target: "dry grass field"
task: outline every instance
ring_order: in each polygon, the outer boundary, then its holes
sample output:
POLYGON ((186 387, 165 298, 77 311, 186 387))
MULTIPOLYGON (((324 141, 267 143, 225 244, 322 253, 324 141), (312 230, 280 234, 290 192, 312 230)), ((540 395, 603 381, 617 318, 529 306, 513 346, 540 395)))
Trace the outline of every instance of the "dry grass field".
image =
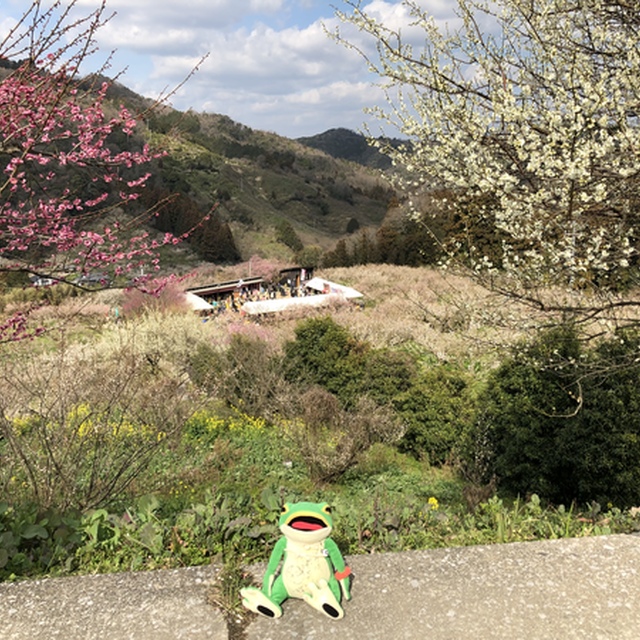
POLYGON ((634 290, 618 296, 610 295, 605 299, 600 292, 547 288, 526 293, 546 305, 544 311, 534 303, 523 302, 489 290, 468 277, 457 275, 449 271, 429 267, 416 268, 387 265, 366 265, 347 268, 329 269, 320 274, 330 280, 354 287, 365 295, 365 308, 363 312, 354 312, 346 308, 335 312, 336 319, 376 346, 397 346, 412 343, 444 360, 492 362, 519 339, 532 337, 535 330, 561 322, 564 308, 583 308, 581 327, 586 336, 608 336, 618 327, 639 321, 640 295, 634 290), (606 308, 609 304, 609 310, 590 314, 589 309, 606 308))
MULTIPOLYGON (((186 308, 177 314, 150 313, 132 320, 130 329, 146 332, 152 324, 156 333, 171 335, 191 335, 195 330, 207 342, 224 343, 230 334, 239 332, 263 338, 277 346, 292 338, 297 323, 306 316, 331 314, 337 322, 350 329, 353 334, 376 347, 406 348, 442 361, 455 361, 462 365, 487 367, 498 361, 508 347, 520 338, 532 335, 533 330, 552 319, 552 315, 545 316, 533 307, 491 292, 470 279, 442 269, 423 267, 417 268, 388 265, 365 265, 352 267, 319 270, 316 274, 329 280, 353 287, 364 294, 362 305, 346 304, 315 310, 302 310, 276 315, 257 321, 231 314, 204 322, 186 308)), ((84 342, 98 341, 103 329, 113 324, 112 310, 123 303, 123 292, 113 290, 67 299, 55 306, 44 306, 35 317, 48 326, 65 327, 69 335, 84 335, 84 342)), ((240 265, 226 269, 207 267, 181 285, 187 287, 208 282, 229 280, 247 276, 240 265)), ((588 294, 547 291, 547 300, 559 304, 568 297, 588 303, 588 294)), ((599 322, 598 330, 610 331, 620 319, 612 317, 599 322)))
MULTIPOLYGON (((417 268, 388 265, 364 265, 345 268, 324 269, 316 272, 319 277, 355 288, 363 294, 363 306, 350 303, 322 309, 291 312, 267 318, 261 321, 261 329, 279 343, 292 337, 296 324, 305 317, 330 313, 338 323, 350 329, 352 333, 375 347, 408 348, 431 354, 439 360, 492 361, 509 345, 525 333, 533 316, 530 309, 513 303, 506 306, 503 299, 474 283, 471 279, 459 276, 434 268, 417 268)), ((238 318, 217 318, 215 322, 237 324, 238 318)), ((236 272, 229 272, 228 277, 240 277, 236 272)))
POLYGON ((336 320, 349 327, 360 337, 377 346, 395 347, 408 344, 412 344, 435 355, 440 360, 460 359, 473 360, 495 353, 514 341, 522 333, 514 327, 527 327, 521 322, 528 312, 513 305, 508 310, 501 299, 466 278, 433 268, 416 268, 386 265, 369 265, 327 270, 323 275, 331 280, 352 286, 364 294, 365 308, 361 313, 344 309, 336 313, 336 320), (521 321, 515 321, 517 315, 521 321))

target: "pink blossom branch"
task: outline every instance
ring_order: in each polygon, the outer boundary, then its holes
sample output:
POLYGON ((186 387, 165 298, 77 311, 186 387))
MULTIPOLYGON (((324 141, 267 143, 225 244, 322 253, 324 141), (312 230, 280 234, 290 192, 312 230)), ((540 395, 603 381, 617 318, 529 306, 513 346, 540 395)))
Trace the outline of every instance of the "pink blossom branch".
MULTIPOLYGON (((159 252, 163 247, 181 242, 192 233, 192 229, 178 237, 168 234, 155 239, 140 228, 145 219, 154 216, 164 201, 122 223, 111 215, 127 205, 135 206, 152 173, 144 168, 163 154, 135 141, 136 117, 122 105, 115 109, 107 103, 108 82, 82 91, 77 79, 81 63, 95 48, 94 34, 106 21, 104 0, 95 11, 77 19, 72 16, 79 0, 57 1, 45 9, 41 0, 33 0, 29 9, 0 44, 0 59, 25 57, 15 69, 0 79, 0 271, 14 271, 52 278, 81 287, 78 278, 95 270, 117 278, 146 270, 147 275, 133 279, 138 286, 147 286, 152 291, 162 286, 162 280, 155 279, 159 270, 159 252), (125 135, 132 143, 133 150, 114 149, 113 134, 125 135), (74 188, 69 176, 81 178, 82 185, 74 188)), ((40 329, 28 329, 26 315, 15 314, 0 324, 0 342, 38 336, 40 329)))

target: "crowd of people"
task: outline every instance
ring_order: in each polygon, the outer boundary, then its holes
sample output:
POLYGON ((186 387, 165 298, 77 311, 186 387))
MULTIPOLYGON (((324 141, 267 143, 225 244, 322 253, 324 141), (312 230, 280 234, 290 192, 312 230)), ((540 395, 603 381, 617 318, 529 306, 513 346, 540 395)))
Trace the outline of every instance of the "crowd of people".
POLYGON ((241 286, 234 291, 218 299, 207 300, 211 306, 211 311, 206 314, 214 317, 228 312, 235 313, 242 313, 242 307, 244 303, 252 301, 267 300, 272 300, 285 297, 295 297, 312 295, 318 292, 303 286, 298 286, 291 278, 285 281, 266 285, 262 284, 257 288, 251 289, 241 286))

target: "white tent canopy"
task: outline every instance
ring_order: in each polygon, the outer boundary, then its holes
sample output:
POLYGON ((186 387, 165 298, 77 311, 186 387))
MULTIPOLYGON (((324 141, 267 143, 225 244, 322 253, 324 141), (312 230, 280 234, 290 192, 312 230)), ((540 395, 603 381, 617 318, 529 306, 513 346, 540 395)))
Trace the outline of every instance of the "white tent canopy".
POLYGON ((320 307, 337 301, 344 300, 344 296, 340 296, 325 294, 320 294, 300 297, 282 298, 246 302, 242 307, 242 311, 250 315, 255 315, 286 311, 297 308, 308 307, 320 307))
POLYGON ((348 299, 363 297, 363 294, 350 287, 338 284, 318 277, 315 277, 304 283, 306 287, 320 292, 326 294, 336 294, 348 299))
POLYGON ((186 291, 184 295, 186 303, 191 310, 196 311, 210 310, 214 307, 205 300, 199 296, 193 293, 186 291))

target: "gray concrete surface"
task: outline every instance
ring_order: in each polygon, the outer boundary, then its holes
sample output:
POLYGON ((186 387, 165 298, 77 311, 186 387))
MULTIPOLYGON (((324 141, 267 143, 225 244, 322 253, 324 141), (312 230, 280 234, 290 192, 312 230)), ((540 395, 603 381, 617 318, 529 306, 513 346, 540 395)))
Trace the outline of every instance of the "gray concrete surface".
POLYGON ((0 584, 0 640, 226 640, 228 636, 225 621, 219 612, 206 603, 206 590, 215 579, 217 567, 195 567, 187 569, 60 578, 5 584, 0 584))
MULTIPOLYGON (((284 615, 278 621, 255 616, 246 632, 247 640, 310 639, 339 638, 343 640, 469 640, 638 640, 640 636, 640 536, 611 536, 348 557, 354 573, 353 599, 345 605, 345 619, 331 621, 301 601, 289 600, 283 605, 284 615)), ((0 639, 5 640, 115 640, 222 639, 228 637, 223 618, 205 599, 216 572, 215 566, 172 571, 64 578, 0 585, 0 639)), ((252 568, 260 579, 263 566, 252 568)))

